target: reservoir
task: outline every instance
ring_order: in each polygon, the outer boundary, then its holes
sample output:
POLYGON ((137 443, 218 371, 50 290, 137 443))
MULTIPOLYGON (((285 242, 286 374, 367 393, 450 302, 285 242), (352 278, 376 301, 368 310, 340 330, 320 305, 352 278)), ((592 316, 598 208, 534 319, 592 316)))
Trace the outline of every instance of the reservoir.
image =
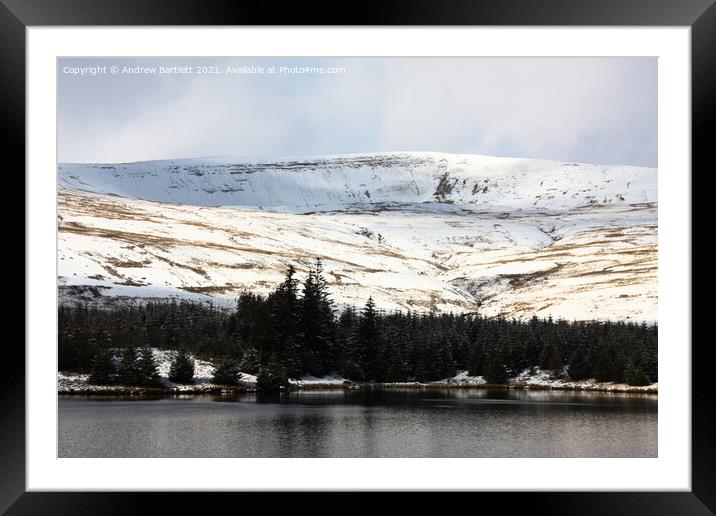
POLYGON ((657 457, 657 395, 569 391, 486 389, 482 388, 424 389, 396 389, 322 390, 294 392, 277 397, 243 394, 229 396, 187 395, 157 398, 94 396, 59 396, 58 457, 475 457, 657 457))

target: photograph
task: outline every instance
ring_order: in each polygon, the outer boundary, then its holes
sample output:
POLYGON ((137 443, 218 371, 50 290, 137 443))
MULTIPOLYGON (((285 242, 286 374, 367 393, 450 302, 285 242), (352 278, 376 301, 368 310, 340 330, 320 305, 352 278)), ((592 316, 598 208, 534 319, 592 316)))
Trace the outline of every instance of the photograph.
POLYGON ((658 458, 659 185, 658 57, 225 57, 56 57, 57 458, 658 458))

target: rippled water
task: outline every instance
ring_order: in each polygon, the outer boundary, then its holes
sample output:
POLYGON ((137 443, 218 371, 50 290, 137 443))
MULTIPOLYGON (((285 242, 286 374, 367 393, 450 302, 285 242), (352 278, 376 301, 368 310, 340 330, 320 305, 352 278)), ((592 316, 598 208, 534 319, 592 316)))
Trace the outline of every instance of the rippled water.
POLYGON ((59 396, 59 457, 657 457, 657 395, 545 391, 462 389, 399 389, 393 390, 327 391, 306 391, 279 398, 264 398, 251 394, 228 397, 196 396, 132 399, 113 397, 59 396))

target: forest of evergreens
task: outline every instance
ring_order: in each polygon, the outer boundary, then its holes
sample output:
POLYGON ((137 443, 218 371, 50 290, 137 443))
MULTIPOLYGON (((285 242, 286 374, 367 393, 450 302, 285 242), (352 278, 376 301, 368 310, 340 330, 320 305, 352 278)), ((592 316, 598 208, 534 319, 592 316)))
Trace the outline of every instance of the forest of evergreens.
POLYGON ((153 301, 109 307, 58 306, 59 370, 92 373, 94 377, 108 378, 119 373, 110 371, 110 355, 123 347, 122 357, 145 368, 139 383, 153 381, 156 368, 142 348, 175 349, 220 363, 221 373, 239 371, 258 375, 259 386, 267 389, 278 388, 290 379, 308 374, 318 376, 335 373, 352 380, 372 382, 431 381, 453 376, 457 370, 467 370, 471 376, 482 375, 491 384, 500 384, 529 367, 539 367, 574 380, 590 378, 644 385, 657 381, 657 326, 625 322, 575 322, 535 318, 525 321, 502 318, 489 318, 474 314, 423 314, 379 311, 370 298, 361 309, 346 308, 338 312, 331 301, 319 260, 301 285, 290 266, 283 282, 265 298, 249 292, 241 294, 234 310, 188 301, 153 301))

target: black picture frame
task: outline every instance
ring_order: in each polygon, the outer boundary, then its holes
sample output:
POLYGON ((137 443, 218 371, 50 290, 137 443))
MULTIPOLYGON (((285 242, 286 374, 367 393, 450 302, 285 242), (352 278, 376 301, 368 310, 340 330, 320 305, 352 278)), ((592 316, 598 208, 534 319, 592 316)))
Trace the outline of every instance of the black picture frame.
MULTIPOLYGON (((716 7, 713 0, 402 0, 373 0, 353 4, 292 2, 279 6, 272 3, 209 0, 0 0, 0 103, 2 115, 1 133, 18 171, 25 169, 25 30, 27 26, 142 25, 422 25, 687 26, 691 28, 692 132, 692 170, 704 169, 715 162, 715 146, 708 139, 707 126, 713 119, 716 97, 716 7)), ((538 514, 680 514, 713 514, 716 509, 716 429, 711 417, 715 411, 707 340, 692 346, 692 490, 688 492, 659 492, 485 493, 451 494, 450 504, 468 504, 496 502, 509 506, 510 512, 521 507, 538 514)), ((123 514, 150 509, 159 493, 109 493, 25 492, 25 357, 14 341, 7 340, 0 398, 2 419, 0 426, 0 510, 12 514, 123 514)), ((218 500, 240 504, 241 511, 266 511, 266 497, 253 493, 225 493, 218 500)), ((162 502, 166 511, 190 512, 194 505, 208 507, 192 493, 177 493, 162 502)), ((377 507, 371 496, 353 495, 338 504, 347 512, 369 512, 377 507)), ((300 493, 301 500, 294 507, 316 508, 318 493, 300 493)), ((423 504, 424 495, 415 493, 408 498, 417 508, 423 504)), ((668 344, 688 346, 688 342, 668 344)))

